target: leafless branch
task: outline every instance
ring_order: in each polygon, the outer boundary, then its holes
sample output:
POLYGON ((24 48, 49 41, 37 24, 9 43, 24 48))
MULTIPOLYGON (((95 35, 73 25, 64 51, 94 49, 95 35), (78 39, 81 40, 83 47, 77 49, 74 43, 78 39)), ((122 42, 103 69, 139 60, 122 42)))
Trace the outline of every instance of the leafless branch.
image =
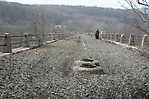
POLYGON ((143 32, 147 34, 149 34, 149 33, 148 29, 144 28, 146 27, 141 25, 140 24, 136 19, 135 23, 137 24, 134 24, 134 28, 135 27, 143 32))
POLYGON ((149 5, 147 1, 146 0, 142 0, 145 2, 140 2, 140 0, 137 0, 138 4, 149 7, 149 5))
POLYGON ((132 1, 130 0, 125 0, 127 4, 129 4, 135 14, 140 17, 140 18, 142 22, 146 22, 149 21, 145 19, 147 18, 145 18, 143 13, 137 9, 140 9, 136 6, 138 5, 134 5, 136 4, 132 1))
MULTIPOLYGON (((138 9, 140 9, 136 3, 132 0, 125 0, 127 4, 131 7, 133 14, 135 14, 134 18, 135 17, 137 17, 133 19, 134 21, 132 25, 131 23, 132 26, 147 34, 149 34, 149 31, 147 27, 149 25, 147 24, 149 21, 145 18, 145 14, 141 11, 138 9)), ((137 3, 140 4, 141 2, 138 0, 137 1, 137 3)), ((146 4, 148 4, 146 0, 142 3, 144 3, 146 2, 146 4)))

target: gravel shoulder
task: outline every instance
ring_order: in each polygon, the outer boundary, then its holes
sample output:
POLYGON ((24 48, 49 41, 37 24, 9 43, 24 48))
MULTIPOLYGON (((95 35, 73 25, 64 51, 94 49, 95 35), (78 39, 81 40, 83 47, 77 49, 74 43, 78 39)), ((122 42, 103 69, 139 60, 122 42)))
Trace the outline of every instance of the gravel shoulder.
POLYGON ((145 99, 149 98, 149 59, 145 58, 146 57, 141 56, 139 52, 130 50, 121 46, 110 44, 103 41, 97 40, 86 35, 81 34, 79 40, 77 36, 70 40, 62 40, 46 46, 41 48, 31 50, 24 52, 3 57, 0 58, 0 98, 5 99, 66 99, 108 99, 106 98, 115 99, 141 99, 137 96, 141 96, 145 99), (76 72, 73 71, 72 68, 74 61, 79 60, 83 58, 88 58, 91 57, 99 61, 101 66, 106 73, 105 75, 84 73, 76 72))

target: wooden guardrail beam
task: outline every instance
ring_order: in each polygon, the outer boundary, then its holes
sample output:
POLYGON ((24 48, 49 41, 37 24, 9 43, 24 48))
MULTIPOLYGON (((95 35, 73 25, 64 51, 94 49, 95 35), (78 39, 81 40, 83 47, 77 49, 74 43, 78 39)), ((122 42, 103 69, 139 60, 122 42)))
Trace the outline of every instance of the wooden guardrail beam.
POLYGON ((127 39, 127 45, 134 46, 138 47, 145 48, 145 45, 149 46, 149 45, 146 44, 149 44, 149 35, 146 35, 146 33, 143 37, 139 35, 131 34, 127 37, 127 35, 123 33, 124 34, 116 33, 104 33, 101 31, 99 36, 100 40, 109 40, 118 42, 123 43, 125 42, 125 44, 127 39))
MULTIPOLYGON (((43 45, 44 45, 45 41, 44 43, 43 40, 40 39, 42 39, 40 34, 36 34, 36 35, 34 34, 24 33, 24 35, 10 35, 10 33, 5 33, 4 35, 0 35, 0 39, 1 38, 5 39, 2 41, 5 43, 0 45, 2 48, 2 52, 5 53, 12 53, 12 45, 19 44, 21 44, 21 48, 23 43, 23 47, 27 48, 31 47, 30 43, 32 40, 33 42, 32 37, 35 37, 36 40, 33 41, 37 42, 37 46, 39 47, 43 45), (12 42, 13 38, 21 38, 21 41, 16 42, 12 42), (23 42, 22 40, 23 38, 23 42)), ((73 35, 71 32, 71 34, 65 33, 67 34, 63 33, 49 33, 49 37, 52 38, 49 40, 53 39, 51 40, 58 39, 56 40, 61 40, 73 35)))

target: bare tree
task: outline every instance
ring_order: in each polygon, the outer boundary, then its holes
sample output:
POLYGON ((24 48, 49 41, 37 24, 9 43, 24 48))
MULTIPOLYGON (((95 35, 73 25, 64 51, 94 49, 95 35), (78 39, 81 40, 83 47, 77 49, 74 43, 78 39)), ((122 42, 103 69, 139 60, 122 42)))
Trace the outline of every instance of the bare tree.
POLYGON ((143 5, 149 7, 149 3, 148 5, 149 2, 146 0, 137 0, 138 4, 143 5), (141 1, 142 1, 142 2, 141 3, 141 1))
POLYGON ((147 7, 147 11, 149 8, 149 2, 146 1, 148 0, 125 0, 127 4, 131 7, 132 10, 130 11, 133 13, 131 13, 133 17, 133 20, 131 25, 133 25, 133 26, 146 34, 149 34, 149 27, 148 29, 149 25, 149 20, 147 19, 147 15, 148 15, 144 10, 144 13, 141 9, 140 11, 141 8, 140 7, 141 4, 143 7, 147 7))

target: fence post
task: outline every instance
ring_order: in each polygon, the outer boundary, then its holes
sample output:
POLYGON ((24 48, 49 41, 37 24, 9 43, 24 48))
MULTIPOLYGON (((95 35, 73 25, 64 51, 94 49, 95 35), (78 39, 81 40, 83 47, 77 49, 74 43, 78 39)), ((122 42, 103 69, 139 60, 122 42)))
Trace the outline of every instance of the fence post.
POLYGON ((39 34, 37 35, 38 39, 38 47, 42 46, 43 43, 41 39, 42 39, 40 35, 39 34))
POLYGON ((30 47, 29 42, 29 33, 24 33, 25 40, 24 43, 24 47, 30 47))
POLYGON ((58 40, 60 40, 60 34, 62 33, 59 33, 58 36, 58 40))
POLYGON ((130 33, 128 44, 129 46, 131 43, 132 35, 130 33))
POLYGON ((60 40, 60 32, 58 35, 58 40, 60 40))
POLYGON ((119 34, 117 33, 115 33, 115 41, 118 42, 119 42, 119 34))
POLYGON ((115 38, 115 34, 117 33, 113 33, 112 35, 112 39, 114 42, 115 38))
POLYGON ((62 39, 64 39, 64 32, 62 35, 62 39))
POLYGON ((101 31, 99 36, 100 40, 104 39, 102 37, 103 32, 101 31))
POLYGON ((133 34, 130 34, 129 39, 128 45, 135 45, 135 40, 133 39, 135 39, 133 34))
POLYGON ((120 39, 121 44, 123 41, 124 34, 121 34, 120 39))
POLYGON ((110 33, 106 33, 109 34, 107 36, 107 40, 110 40, 111 37, 110 33))
POLYGON ((60 39, 61 41, 63 38, 63 34, 62 32, 60 39))
POLYGON ((5 45, 3 49, 3 52, 6 53, 12 53, 11 38, 11 35, 9 33, 5 33, 4 44, 5 45))
POLYGON ((53 40, 52 33, 49 33, 50 40, 53 40))
POLYGON ((113 33, 111 33, 111 40, 113 40, 113 33))
POLYGON ((110 37, 109 36, 109 40, 112 40, 112 33, 109 33, 110 37))
POLYGON ((56 32, 52 33, 53 40, 56 40, 56 33, 54 33, 56 32))
POLYGON ((144 45, 145 39, 147 36, 148 35, 144 35, 142 39, 141 46, 141 48, 144 48, 144 45))
POLYGON ((50 33, 51 37, 51 40, 54 40, 54 36, 53 33, 50 33))
POLYGON ((108 33, 108 40, 111 40, 111 33, 108 33))
POLYGON ((113 33, 111 33, 111 40, 113 40, 113 33))

